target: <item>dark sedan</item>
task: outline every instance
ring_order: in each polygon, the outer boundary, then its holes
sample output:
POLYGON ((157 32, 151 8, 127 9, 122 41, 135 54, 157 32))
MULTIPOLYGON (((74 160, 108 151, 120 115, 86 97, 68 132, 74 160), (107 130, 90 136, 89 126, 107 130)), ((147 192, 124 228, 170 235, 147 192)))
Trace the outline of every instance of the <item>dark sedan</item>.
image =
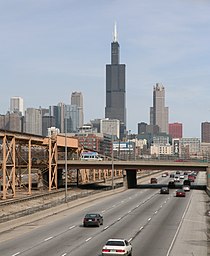
POLYGON ((169 188, 167 187, 161 187, 160 192, 160 194, 169 194, 169 188))
POLYGON ((150 183, 152 184, 157 183, 157 178, 151 178, 150 183))
POLYGON ((96 226, 100 227, 98 226, 103 225, 103 216, 99 215, 101 214, 95 213, 88 213, 90 214, 86 214, 83 221, 83 225, 84 227, 91 226, 96 226))

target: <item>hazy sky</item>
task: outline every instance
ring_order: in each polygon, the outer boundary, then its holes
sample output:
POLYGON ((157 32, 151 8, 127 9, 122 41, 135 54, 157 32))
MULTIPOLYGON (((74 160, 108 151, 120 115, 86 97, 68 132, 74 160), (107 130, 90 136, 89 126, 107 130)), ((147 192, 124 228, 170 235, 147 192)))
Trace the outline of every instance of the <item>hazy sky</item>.
POLYGON ((105 108, 105 66, 110 63, 114 24, 117 23, 118 39, 120 46, 120 63, 126 64, 126 91, 127 129, 137 133, 137 122, 149 122, 149 109, 152 105, 153 86, 158 82, 165 86, 166 96, 166 105, 169 109, 169 122, 183 122, 184 137, 200 137, 200 130, 201 122, 210 121, 210 0, 204 0, 113 0, 0 0, 0 113, 4 115, 9 108, 10 96, 21 96, 24 100, 24 107, 47 107, 63 102, 70 105, 70 96, 73 91, 82 92, 84 99, 85 119, 88 123, 90 119, 104 118, 105 108))

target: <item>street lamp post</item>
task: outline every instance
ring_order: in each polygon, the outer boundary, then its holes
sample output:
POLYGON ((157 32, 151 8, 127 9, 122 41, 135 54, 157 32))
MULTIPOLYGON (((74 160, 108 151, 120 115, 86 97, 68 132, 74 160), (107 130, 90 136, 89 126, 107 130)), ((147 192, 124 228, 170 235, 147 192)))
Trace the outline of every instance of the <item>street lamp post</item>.
POLYGON ((112 132, 111 138, 112 150, 112 156, 111 154, 112 158, 112 189, 114 189, 114 161, 113 157, 114 159, 113 152, 113 129, 112 132))
POLYGON ((67 123, 66 110, 65 112, 65 120, 64 118, 65 126, 65 201, 67 204, 67 123))
POLYGON ((131 159, 131 155, 130 142, 130 138, 131 130, 129 130, 129 136, 128 134, 129 138, 128 136, 129 142, 129 162, 131 159))

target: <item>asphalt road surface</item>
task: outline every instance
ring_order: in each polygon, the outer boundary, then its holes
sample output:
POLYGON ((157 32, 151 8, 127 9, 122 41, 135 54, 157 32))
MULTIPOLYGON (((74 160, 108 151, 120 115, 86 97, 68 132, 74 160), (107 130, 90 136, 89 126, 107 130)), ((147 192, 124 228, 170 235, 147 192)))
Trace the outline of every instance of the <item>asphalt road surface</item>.
MULTIPOLYGON (((128 190, 121 190, 110 193, 106 196, 94 201, 86 198, 84 202, 78 206, 46 218, 30 222, 0 234, 0 255, 5 256, 14 256, 18 255, 25 256, 38 256, 42 255, 49 256, 64 256, 68 255, 75 256, 100 256, 102 247, 109 238, 124 238, 130 241, 133 247, 133 256, 137 256, 141 255, 148 256, 183 256, 188 255, 195 256, 197 255, 202 256, 207 255, 207 241, 206 220, 204 214, 207 197, 204 191, 193 191, 187 192, 186 198, 181 198, 175 197, 175 190, 171 189, 169 195, 163 195, 159 193, 159 189, 132 189, 128 190), (83 227, 82 222, 85 213, 101 213, 104 218, 104 224, 99 227, 83 227)), ((158 177, 161 182, 168 181, 168 177, 166 178, 158 177)))

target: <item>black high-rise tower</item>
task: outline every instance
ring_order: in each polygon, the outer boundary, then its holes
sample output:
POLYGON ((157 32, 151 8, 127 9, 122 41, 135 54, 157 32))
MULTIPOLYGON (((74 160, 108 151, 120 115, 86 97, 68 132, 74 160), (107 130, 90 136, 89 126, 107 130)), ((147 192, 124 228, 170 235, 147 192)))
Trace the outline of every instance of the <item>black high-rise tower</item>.
POLYGON ((117 38, 117 32, 116 25, 115 23, 114 32, 114 36, 113 41, 111 44, 111 64, 107 64, 106 67, 106 98, 105 117, 107 118, 120 120, 121 124, 121 133, 120 131, 121 136, 119 137, 123 137, 125 133, 126 127, 126 108, 125 104, 126 100, 125 95, 126 95, 125 86, 125 68, 126 68, 125 64, 119 64, 119 49, 120 47, 117 38))

